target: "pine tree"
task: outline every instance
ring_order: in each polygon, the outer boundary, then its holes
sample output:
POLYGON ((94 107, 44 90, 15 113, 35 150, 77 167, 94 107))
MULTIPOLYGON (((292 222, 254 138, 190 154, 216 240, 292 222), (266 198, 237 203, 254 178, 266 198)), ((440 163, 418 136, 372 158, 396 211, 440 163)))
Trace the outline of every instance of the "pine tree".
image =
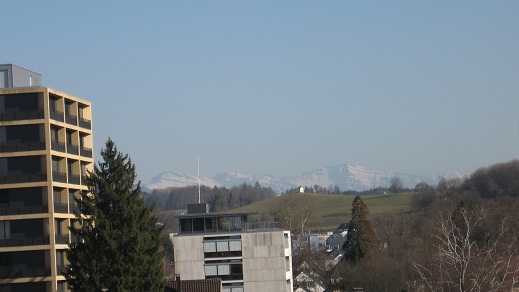
POLYGON ((369 213, 368 208, 360 196, 356 196, 352 203, 352 218, 348 229, 347 238, 343 248, 346 250, 345 258, 349 261, 354 263, 367 256, 371 253, 377 251, 378 247, 378 241, 376 233, 371 221, 369 219, 369 213))
POLYGON ((159 249, 163 241, 162 227, 158 225, 158 218, 151 214, 153 207, 145 206, 140 191, 140 182, 134 187, 136 176, 135 168, 128 156, 118 152, 114 142, 109 138, 106 144, 106 148, 101 151, 101 155, 104 161, 98 163, 85 179, 89 192, 83 192, 80 197, 75 200, 83 214, 76 214, 77 221, 76 226, 71 226, 71 232, 78 240, 71 243, 67 256, 69 262, 65 276, 69 286, 74 291, 101 291, 106 288, 110 291, 164 291, 164 273, 162 265, 162 253, 159 249))

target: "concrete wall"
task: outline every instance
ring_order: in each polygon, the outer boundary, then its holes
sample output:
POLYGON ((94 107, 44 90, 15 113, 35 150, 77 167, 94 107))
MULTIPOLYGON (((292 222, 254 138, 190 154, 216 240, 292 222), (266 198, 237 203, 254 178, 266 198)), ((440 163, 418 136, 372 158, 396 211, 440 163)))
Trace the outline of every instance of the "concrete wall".
POLYGON ((180 274, 180 278, 183 280, 205 279, 204 266, 203 237, 204 236, 175 236, 173 239, 175 262, 175 273, 180 274))
MULTIPOLYGON (((245 292, 266 291, 272 291, 277 292, 292 291, 293 285, 291 266, 292 266, 291 257, 290 234, 288 231, 276 230, 274 231, 261 231, 253 232, 191 235, 177 235, 173 237, 174 252, 175 260, 175 273, 180 275, 183 280, 205 279, 204 262, 203 241, 203 237, 240 235, 242 244, 243 283, 245 292), (285 246, 285 233, 288 237, 288 246, 285 246), (286 270, 287 258, 290 269, 286 270), (287 288, 287 280, 289 284, 287 288)), ((210 260, 217 260, 215 257, 210 260)))
MULTIPOLYGON (((286 272, 286 256, 290 255, 290 247, 285 248, 284 231, 274 231, 268 232, 242 233, 243 272, 244 291, 287 291, 287 280, 289 280, 292 287, 291 271, 286 272)), ((289 256, 289 265, 291 266, 291 258, 289 256)))

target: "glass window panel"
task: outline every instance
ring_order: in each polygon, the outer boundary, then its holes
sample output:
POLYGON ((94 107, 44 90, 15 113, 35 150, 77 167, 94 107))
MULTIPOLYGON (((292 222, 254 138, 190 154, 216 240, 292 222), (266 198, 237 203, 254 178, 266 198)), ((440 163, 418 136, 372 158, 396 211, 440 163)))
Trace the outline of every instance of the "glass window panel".
POLYGON ((230 270, 231 274, 242 274, 243 272, 242 264, 233 264, 231 265, 230 266, 230 270))
POLYGON ((229 250, 232 251, 241 251, 241 241, 235 240, 233 241, 229 241, 229 250))
POLYGON ((208 276, 212 276, 217 275, 217 266, 215 265, 207 265, 204 267, 205 271, 205 275, 208 276))
POLYGON ((230 273, 230 268, 228 264, 224 265, 220 265, 216 266, 218 267, 218 275, 229 275, 230 273))
POLYGON ((230 229, 233 230, 241 230, 241 217, 230 217, 230 229))
POLYGON ((193 221, 193 231, 196 232, 204 232, 204 218, 194 218, 193 221))
POLYGON ((218 231, 220 232, 224 232, 229 231, 229 221, 228 217, 222 217, 218 218, 218 231))
POLYGON ((210 218, 205 218, 206 231, 215 231, 216 229, 216 218, 214 217, 210 218))
POLYGON ((5 235, 5 231, 4 227, 5 221, 0 221, 0 239, 6 239, 5 235))
POLYGON ((5 158, 0 158, 0 176, 6 176, 8 172, 8 170, 7 172, 8 166, 7 159, 5 158))
POLYGON ((6 132, 6 128, 4 127, 0 127, 0 144, 5 144, 7 141, 6 132))
POLYGON ((216 252, 216 243, 214 242, 204 242, 204 252, 216 252))
POLYGON ((10 239, 10 221, 0 221, 0 239, 10 239))
POLYGON ((192 222, 191 218, 186 218, 188 219, 181 219, 180 222, 181 233, 192 233, 192 222))
POLYGON ((219 241, 221 242, 217 242, 217 251, 220 252, 225 251, 229 251, 229 246, 227 241, 219 241))

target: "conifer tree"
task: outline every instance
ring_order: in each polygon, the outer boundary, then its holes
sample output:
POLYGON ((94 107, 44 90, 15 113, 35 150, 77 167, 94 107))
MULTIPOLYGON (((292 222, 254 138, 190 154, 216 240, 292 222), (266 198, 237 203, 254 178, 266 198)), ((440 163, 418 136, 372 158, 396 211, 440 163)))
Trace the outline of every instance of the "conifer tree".
POLYGON ((86 178, 88 192, 82 192, 81 196, 75 200, 83 214, 76 214, 76 226, 71 226, 70 231, 78 239, 71 243, 67 256, 69 264, 65 273, 65 277, 70 288, 74 291, 101 291, 105 289, 109 291, 164 291, 164 273, 162 265, 162 254, 159 249, 163 241, 162 228, 158 224, 158 218, 151 214, 153 207, 145 206, 140 191, 140 181, 135 188, 136 170, 129 157, 118 152, 114 142, 109 138, 101 154, 103 161, 98 163, 86 178))
POLYGON ((376 233, 371 221, 370 222, 368 208, 360 196, 356 196, 352 203, 352 218, 348 229, 347 238, 343 248, 346 250, 345 259, 354 263, 367 256, 371 253, 377 251, 378 245, 378 241, 376 233))

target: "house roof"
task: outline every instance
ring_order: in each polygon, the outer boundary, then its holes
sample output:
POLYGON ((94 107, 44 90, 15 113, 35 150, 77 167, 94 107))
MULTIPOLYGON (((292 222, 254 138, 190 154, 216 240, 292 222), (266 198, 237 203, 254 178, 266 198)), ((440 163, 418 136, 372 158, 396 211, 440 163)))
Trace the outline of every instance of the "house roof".
POLYGON ((349 227, 350 224, 348 223, 344 223, 340 224, 337 228, 334 233, 341 233, 343 231, 347 231, 349 227))
MULTIPOLYGON (((189 280, 180 280, 180 291, 183 292, 222 292, 222 284, 220 278, 213 279, 189 280)), ((167 288, 166 291, 177 291, 177 281, 169 281, 166 285, 167 288)))
POLYGON ((341 249, 337 250, 339 249, 335 249, 333 250, 329 253, 329 257, 330 256, 334 258, 337 258, 339 256, 343 256, 344 254, 344 250, 341 249))

